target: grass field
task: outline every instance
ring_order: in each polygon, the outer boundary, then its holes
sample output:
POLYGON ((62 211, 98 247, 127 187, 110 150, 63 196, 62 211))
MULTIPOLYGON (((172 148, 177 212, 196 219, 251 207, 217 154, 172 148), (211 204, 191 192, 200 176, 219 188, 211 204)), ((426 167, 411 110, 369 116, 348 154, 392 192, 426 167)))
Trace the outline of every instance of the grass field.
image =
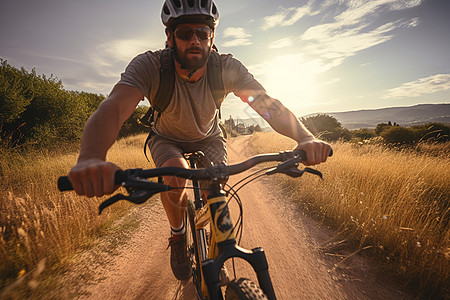
MULTIPOLYGON (((289 194, 304 207, 338 230, 342 240, 356 243, 357 249, 362 249, 387 267, 394 268, 404 277, 428 295, 448 292, 449 283, 450 237, 449 225, 450 213, 450 161, 448 153, 437 157, 435 152, 400 151, 390 149, 377 145, 359 145, 347 143, 338 143, 333 145, 335 154, 327 163, 317 167, 324 175, 323 181, 313 176, 303 176, 301 180, 278 177, 278 181, 289 194)), ((274 133, 257 133, 252 138, 254 153, 273 152, 292 148, 296 145, 292 141, 274 133)))
MULTIPOLYGON (((336 154, 326 163, 317 167, 325 176, 323 181, 313 176, 306 175, 300 179, 289 179, 285 177, 276 177, 276 181, 286 193, 310 212, 338 230, 341 239, 388 268, 394 269, 410 282, 416 284, 422 292, 432 294, 450 292, 446 289, 449 285, 450 235, 449 226, 450 160, 448 155, 436 155, 436 148, 423 152, 394 150, 375 145, 362 145, 338 143, 333 145, 336 154)), ((41 281, 45 274, 52 274, 57 269, 63 269, 66 262, 76 253, 89 247, 95 238, 108 233, 114 220, 126 213, 129 204, 123 202, 108 209, 98 217, 98 205, 104 198, 93 198, 79 197, 74 192, 60 193, 55 186, 58 176, 66 175, 76 160, 76 154, 66 154, 41 152, 22 155, 7 153, 0 160, 1 189, 0 216, 0 289, 17 285, 30 289, 48 284, 41 281)), ((142 152, 145 134, 120 140, 109 152, 108 159, 125 168, 150 166, 142 152)), ((290 140, 273 133, 256 133, 251 140, 254 153, 273 152, 292 148, 296 145, 290 140)))
MULTIPOLYGON (((66 154, 41 152, 22 155, 8 153, 2 156, 0 162, 1 177, 0 190, 0 290, 6 286, 20 285, 30 289, 37 286, 43 272, 53 273, 55 269, 62 269, 66 261, 79 251, 88 248, 91 242, 99 236, 107 233, 111 228, 113 221, 125 213, 130 204, 120 202, 112 207, 105 210, 100 217, 98 213, 98 204, 106 198, 89 198, 77 196, 74 192, 61 193, 57 190, 56 183, 59 176, 66 175, 77 160, 77 154, 66 154)), ((123 168, 150 167, 143 154, 143 146, 146 136, 141 135, 118 141, 112 148, 108 155, 108 159, 123 168)))

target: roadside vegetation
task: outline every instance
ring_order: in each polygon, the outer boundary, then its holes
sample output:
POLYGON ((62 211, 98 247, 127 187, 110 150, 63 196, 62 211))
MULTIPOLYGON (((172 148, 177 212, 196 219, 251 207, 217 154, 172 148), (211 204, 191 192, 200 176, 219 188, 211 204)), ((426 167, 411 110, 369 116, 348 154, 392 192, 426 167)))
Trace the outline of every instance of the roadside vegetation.
MULTIPOLYGON (((299 203, 306 210, 337 230, 339 238, 333 246, 338 248, 344 244, 354 246, 356 251, 373 258, 381 265, 404 279, 406 283, 415 288, 424 298, 433 297, 438 298, 448 294, 450 265, 450 223, 450 166, 449 143, 439 144, 424 144, 413 147, 391 147, 381 143, 333 142, 334 156, 326 163, 317 167, 324 175, 323 181, 313 176, 303 176, 300 180, 279 176, 276 181, 290 197, 299 203)), ((274 133, 255 133, 251 139, 254 153, 274 152, 295 147, 295 142, 274 133)))
MULTIPOLYGON (((61 272, 74 254, 89 248, 96 238, 112 231, 124 229, 112 227, 115 220, 124 215, 130 205, 122 201, 98 215, 98 205, 106 198, 93 198, 81 197, 72 192, 60 193, 56 187, 57 177, 67 174, 76 161, 77 153, 64 154, 64 150, 36 151, 21 154, 12 152, 0 158, 0 167, 1 173, 0 190, 0 299, 12 293, 19 293, 27 297, 35 288, 44 289, 56 283, 50 279, 61 272)), ((108 159, 125 168, 144 166, 153 166, 144 157, 142 148, 146 135, 138 135, 119 140, 108 153, 108 159)))

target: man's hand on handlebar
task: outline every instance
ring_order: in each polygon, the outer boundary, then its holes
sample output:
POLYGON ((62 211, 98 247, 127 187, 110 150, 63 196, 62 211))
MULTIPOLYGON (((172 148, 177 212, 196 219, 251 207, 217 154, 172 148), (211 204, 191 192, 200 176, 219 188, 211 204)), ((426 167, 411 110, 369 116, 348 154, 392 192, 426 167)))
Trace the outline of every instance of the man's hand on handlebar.
POLYGON ((296 149, 300 149, 306 152, 307 161, 301 163, 305 164, 303 165, 309 166, 316 165, 326 161, 332 152, 332 148, 329 144, 323 141, 312 137, 312 138, 303 141, 299 143, 296 149))
POLYGON ((119 167, 112 163, 91 157, 90 159, 80 160, 71 170, 68 177, 75 191, 80 195, 85 195, 89 197, 95 196, 99 197, 104 195, 113 193, 118 188, 114 184, 114 178, 116 171, 120 169, 119 167))

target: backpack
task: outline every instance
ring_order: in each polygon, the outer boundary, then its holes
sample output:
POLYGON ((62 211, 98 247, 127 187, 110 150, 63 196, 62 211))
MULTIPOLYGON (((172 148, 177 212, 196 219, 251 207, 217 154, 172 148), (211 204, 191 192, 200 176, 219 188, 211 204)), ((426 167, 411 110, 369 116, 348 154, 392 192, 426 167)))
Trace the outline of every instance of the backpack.
MULTIPOLYGON (((155 125, 160 115, 168 106, 172 97, 175 85, 176 73, 172 49, 166 48, 161 51, 160 60, 161 65, 160 70, 160 81, 158 89, 152 104, 145 115, 137 121, 147 127, 151 128, 155 125)), ((207 69, 206 74, 211 92, 216 106, 219 111, 219 119, 221 116, 220 106, 226 95, 222 78, 222 64, 220 56, 217 51, 211 51, 207 64, 207 69)), ((144 153, 147 158, 146 151, 146 146, 154 131, 151 129, 144 145, 144 153)))

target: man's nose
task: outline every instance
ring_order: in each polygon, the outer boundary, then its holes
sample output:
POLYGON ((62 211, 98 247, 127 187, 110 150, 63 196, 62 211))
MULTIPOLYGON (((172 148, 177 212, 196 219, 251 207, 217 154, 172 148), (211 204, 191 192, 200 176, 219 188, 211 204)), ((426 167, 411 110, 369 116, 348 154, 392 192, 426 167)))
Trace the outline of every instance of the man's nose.
POLYGON ((200 44, 200 39, 198 37, 196 32, 194 31, 190 40, 190 42, 196 44, 200 44))

